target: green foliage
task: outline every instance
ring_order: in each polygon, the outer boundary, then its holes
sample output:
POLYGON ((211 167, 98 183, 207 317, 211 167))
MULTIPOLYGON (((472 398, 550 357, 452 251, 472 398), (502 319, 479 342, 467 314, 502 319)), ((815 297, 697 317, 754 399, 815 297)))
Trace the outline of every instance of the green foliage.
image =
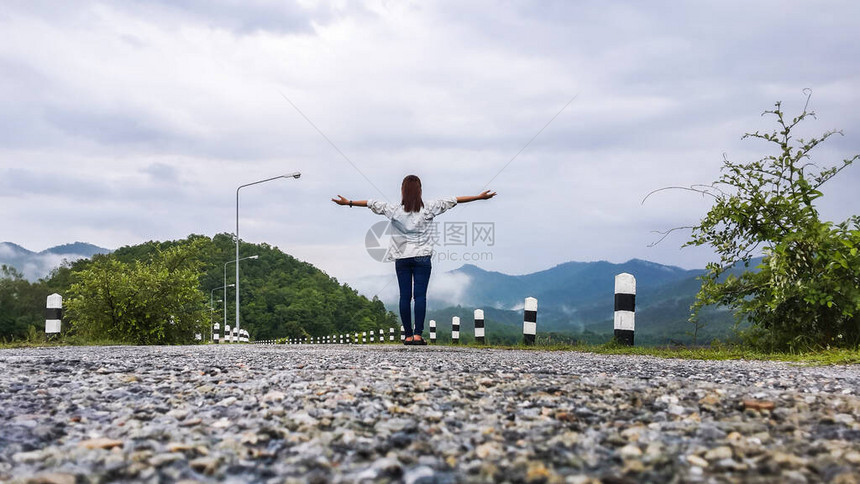
MULTIPOLYGON (((342 285, 312 265, 298 260, 267 244, 251 244, 242 242, 240 246, 240 257, 258 255, 257 259, 240 261, 241 327, 248 330, 254 340, 319 336, 350 332, 376 330, 399 326, 395 315, 387 311, 379 299, 369 300, 347 285, 342 285)), ((113 254, 116 259, 125 263, 148 259, 162 251, 191 244, 196 245, 195 256, 199 263, 199 287, 207 302, 212 295, 216 300, 224 297, 223 285, 235 283, 235 242, 229 234, 219 234, 212 238, 194 234, 183 240, 147 243, 120 248, 113 254)), ((206 315, 207 328, 203 332, 208 338, 210 322, 219 322, 223 331, 224 324, 235 325, 235 293, 232 287, 227 289, 226 301, 216 303, 206 315)))
MULTIPOLYGON (((207 340, 211 321, 234 325, 235 293, 228 287, 226 302, 216 303, 210 310, 204 307, 212 297, 223 299, 223 289, 212 290, 235 282, 235 242, 229 234, 220 234, 211 238, 194 234, 183 240, 145 243, 121 248, 110 255, 80 260, 57 269, 47 278, 31 284, 11 267, 0 270, 0 340, 22 341, 30 336, 30 327, 40 331, 44 328, 46 295, 56 292, 64 296, 66 309, 63 340, 71 344, 94 344, 99 342, 145 344, 193 342, 194 333, 202 333, 207 340)), ((258 259, 240 261, 241 327, 249 331, 253 339, 297 338, 383 329, 400 326, 397 318, 377 299, 369 300, 308 263, 300 261, 267 244, 250 244, 242 242, 240 248, 242 257, 258 255, 258 259)))
POLYGON ((829 168, 822 168, 810 161, 810 151, 838 131, 829 131, 812 140, 794 139, 792 133, 799 123, 815 114, 805 110, 788 123, 778 102, 774 109, 764 113, 775 117, 779 128, 769 133, 748 133, 743 137, 763 140, 777 145, 777 153, 751 163, 734 163, 725 159, 720 178, 710 187, 699 191, 714 197, 715 203, 699 224, 693 228, 691 240, 684 245, 713 247, 721 259, 709 265, 692 310, 694 323, 701 309, 710 305, 723 305, 733 309, 739 321, 748 320, 753 326, 744 333, 749 343, 774 350, 799 350, 818 347, 856 347, 860 342, 860 263, 858 257, 860 218, 854 216, 839 224, 821 221, 814 202, 822 196, 821 186, 857 159, 857 155, 829 168), (765 255, 757 271, 734 272, 737 266, 749 267, 751 259, 760 250, 765 255))
MULTIPOLYGON (((347 285, 339 282, 310 264, 299 260, 267 244, 240 243, 240 257, 258 255, 257 259, 240 261, 241 327, 248 330, 254 340, 321 336, 382 329, 387 333, 390 327, 399 327, 399 322, 394 314, 386 310, 383 303, 376 298, 369 300, 347 285)), ((200 259, 202 263, 201 287, 207 295, 211 290, 225 285, 235 283, 235 265, 231 262, 224 273, 225 263, 235 260, 235 242, 229 234, 219 234, 212 238, 203 238, 200 259)), ((212 315, 223 324, 235 325, 235 288, 228 288, 226 303, 221 303, 212 315)), ((223 297, 223 289, 214 294, 223 297)))
POLYGON ((107 339, 136 344, 173 344, 192 343, 196 333, 202 333, 208 328, 202 293, 198 289, 199 263, 195 257, 198 244, 191 243, 157 251, 150 259, 124 263, 113 255, 96 255, 87 268, 73 273, 73 280, 66 303, 68 317, 73 331, 89 339, 107 339))
POLYGON ((46 291, 38 284, 31 284, 13 267, 2 265, 0 269, 0 337, 15 339, 31 338, 34 331, 40 328, 44 328, 45 318, 46 296, 51 293, 46 291))

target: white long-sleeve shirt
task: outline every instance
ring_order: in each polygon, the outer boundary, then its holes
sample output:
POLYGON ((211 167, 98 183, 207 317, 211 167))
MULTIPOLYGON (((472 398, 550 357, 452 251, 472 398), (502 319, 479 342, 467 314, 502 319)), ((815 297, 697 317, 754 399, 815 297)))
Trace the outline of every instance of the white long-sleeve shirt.
POLYGON ((447 197, 425 203, 424 207, 417 212, 406 212, 401 204, 395 205, 378 200, 369 199, 366 204, 374 213, 385 216, 391 221, 391 242, 385 260, 390 260, 433 255, 433 221, 434 217, 443 213, 457 204, 457 197, 447 197))

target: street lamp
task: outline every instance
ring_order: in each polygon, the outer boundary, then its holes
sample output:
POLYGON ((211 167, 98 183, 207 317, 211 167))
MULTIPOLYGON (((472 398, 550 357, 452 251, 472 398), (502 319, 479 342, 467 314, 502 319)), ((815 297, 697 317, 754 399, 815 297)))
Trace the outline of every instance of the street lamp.
POLYGON ((213 303, 218 303, 223 301, 221 300, 216 300, 212 301, 210 297, 210 342, 214 341, 214 307, 213 303))
MULTIPOLYGON (((214 303, 213 298, 214 300, 214 291, 222 289, 226 291, 226 287, 233 287, 235 284, 230 284, 229 286, 225 284, 223 287, 214 288, 210 292, 210 334, 213 330, 213 323, 214 303)), ((217 301, 220 302, 222 301, 217 301)))
MULTIPOLYGON (((227 265, 231 263, 237 263, 237 260, 230 260, 224 264, 224 270, 223 274, 224 280, 224 295, 222 300, 223 304, 224 323, 226 326, 226 304, 227 296, 226 287, 227 287, 226 283, 226 279, 227 265)), ((254 255, 238 259, 238 261, 249 259, 258 259, 260 255, 254 255)), ((231 288, 235 285, 231 284, 231 288)))
POLYGON ((280 179, 297 179, 301 176, 301 172, 294 172, 294 173, 282 175, 262 180, 257 181, 239 186, 236 191, 236 270, 236 277, 235 282, 236 286, 235 290, 236 294, 235 323, 235 328, 240 328, 240 302, 239 279, 239 246, 240 242, 239 225, 239 192, 242 188, 280 179))

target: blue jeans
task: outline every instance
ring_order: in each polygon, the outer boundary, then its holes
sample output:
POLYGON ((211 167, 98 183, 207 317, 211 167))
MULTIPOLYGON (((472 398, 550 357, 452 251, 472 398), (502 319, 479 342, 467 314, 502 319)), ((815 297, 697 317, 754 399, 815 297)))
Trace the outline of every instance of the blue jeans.
POLYGON ((395 259, 395 265, 400 291, 399 309, 406 337, 410 337, 414 335, 422 335, 426 311, 426 294, 431 272, 431 257, 427 256, 395 259), (414 279, 415 324, 413 332, 411 313, 411 301, 413 297, 413 281, 414 279))

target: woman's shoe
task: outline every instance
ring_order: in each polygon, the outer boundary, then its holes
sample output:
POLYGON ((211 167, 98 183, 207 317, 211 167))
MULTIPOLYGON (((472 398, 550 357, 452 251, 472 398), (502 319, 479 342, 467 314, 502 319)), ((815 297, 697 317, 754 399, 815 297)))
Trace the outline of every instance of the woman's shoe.
POLYGON ((415 345, 427 345, 427 341, 420 337, 415 337, 412 343, 410 344, 415 345))
POLYGON ((414 338, 410 336, 410 337, 405 338, 403 344, 406 345, 411 345, 415 344, 414 338))

